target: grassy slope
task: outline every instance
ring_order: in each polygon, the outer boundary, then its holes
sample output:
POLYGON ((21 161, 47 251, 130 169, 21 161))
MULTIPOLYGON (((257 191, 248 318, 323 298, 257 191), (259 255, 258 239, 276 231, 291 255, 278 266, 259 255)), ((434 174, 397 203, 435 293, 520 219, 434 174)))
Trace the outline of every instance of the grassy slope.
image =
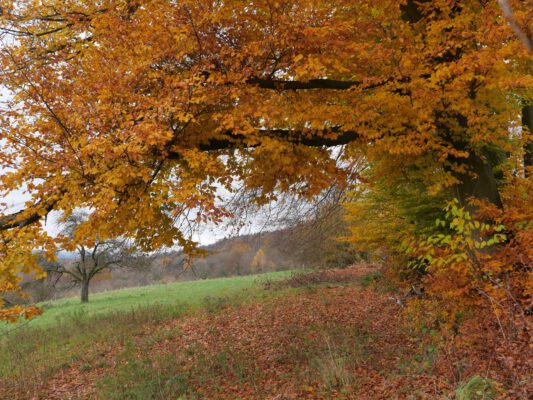
MULTIPOLYGON (((56 325, 61 321, 80 317, 87 318, 95 316, 103 316, 118 312, 128 312, 135 309, 155 306, 163 308, 171 307, 186 308, 201 306, 208 297, 223 297, 234 296, 251 288, 262 281, 269 279, 278 279, 289 276, 290 272, 277 272, 258 275, 191 281, 124 289, 94 294, 90 296, 90 302, 86 304, 80 304, 79 298, 75 297, 46 302, 39 304, 46 311, 43 315, 28 322, 20 322, 26 327, 48 327, 52 325, 56 325)), ((0 326, 0 335, 19 327, 15 325, 5 323, 0 326)))
POLYGON ((202 309, 214 309, 231 303, 239 304, 265 294, 260 283, 270 280, 278 279, 288 276, 291 272, 278 272, 259 275, 195 281, 126 289, 96 294, 90 297, 90 303, 82 305, 77 298, 69 298, 41 304, 45 310, 44 314, 30 321, 0 326, 0 399, 7 395, 1 392, 8 387, 29 390, 39 385, 59 370, 87 356, 94 347, 94 343, 109 342, 119 343, 143 329, 144 325, 157 323, 202 309))

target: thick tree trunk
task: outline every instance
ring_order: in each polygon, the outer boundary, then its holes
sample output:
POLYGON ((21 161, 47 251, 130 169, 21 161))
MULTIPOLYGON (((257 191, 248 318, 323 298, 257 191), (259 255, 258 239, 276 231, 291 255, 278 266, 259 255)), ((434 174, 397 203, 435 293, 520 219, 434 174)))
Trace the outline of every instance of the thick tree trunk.
POLYGON ((463 162, 468 167, 469 172, 465 174, 457 174, 456 177, 462 182, 454 187, 454 194, 460 205, 470 210, 469 201, 470 198, 481 200, 485 200, 495 205, 499 208, 503 207, 499 192, 493 167, 490 161, 490 157, 483 157, 470 151, 469 157, 463 162))
MULTIPOLYGON (((457 137, 451 131, 455 129, 464 130, 468 130, 468 123, 467 118, 461 115, 456 115, 458 127, 452 127, 444 125, 440 127, 444 138, 447 138, 452 143, 454 148, 468 151, 469 155, 467 159, 452 159, 451 161, 461 164, 465 164, 468 168, 468 172, 464 174, 454 174, 460 183, 454 187, 454 196, 465 209, 473 210, 468 201, 470 198, 486 200, 500 208, 502 204, 498 189, 496 177, 494 171, 494 165, 497 165, 499 156, 496 154, 491 154, 487 151, 482 154, 477 154, 467 147, 466 143, 457 142, 452 138, 457 137)), ((424 16, 419 4, 428 2, 430 0, 409 0, 401 6, 402 17, 405 21, 413 24, 422 20, 424 16)), ((450 11, 456 15, 461 13, 461 8, 457 5, 450 11)), ((451 59, 447 60, 449 62, 460 58, 460 54, 454 54, 451 59)))
POLYGON ((87 303, 89 300, 89 280, 83 280, 81 286, 81 302, 83 303, 87 303))

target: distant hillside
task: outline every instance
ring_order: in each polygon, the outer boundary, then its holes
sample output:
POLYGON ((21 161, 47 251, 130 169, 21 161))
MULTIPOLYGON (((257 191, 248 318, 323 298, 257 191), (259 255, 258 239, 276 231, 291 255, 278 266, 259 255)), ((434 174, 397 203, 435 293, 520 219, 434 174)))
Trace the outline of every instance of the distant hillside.
MULTIPOLYGON (((91 293, 116 289, 179 281, 223 277, 248 275, 258 273, 318 267, 344 267, 360 259, 360 255, 331 236, 329 231, 318 227, 300 226, 288 229, 244 235, 223 239, 211 245, 202 247, 206 254, 193 260, 187 259, 182 251, 168 251, 156 253, 145 257, 140 265, 133 265, 129 268, 116 269, 102 272, 91 281, 91 293)), ((68 296, 77 295, 79 290, 67 277, 49 276, 46 280, 36 281, 33 277, 27 276, 24 286, 29 296, 29 300, 11 299, 16 302, 24 301, 35 302, 68 296)), ((77 253, 61 253, 58 261, 62 263, 72 263, 76 261, 77 253)))

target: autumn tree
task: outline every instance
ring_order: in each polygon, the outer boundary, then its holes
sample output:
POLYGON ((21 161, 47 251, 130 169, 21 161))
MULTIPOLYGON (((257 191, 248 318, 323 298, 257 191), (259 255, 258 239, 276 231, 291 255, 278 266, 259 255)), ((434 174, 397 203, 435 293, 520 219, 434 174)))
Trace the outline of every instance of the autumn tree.
MULTIPOLYGON (((78 236, 130 237, 146 250, 177 243, 190 250, 195 246, 179 228, 181 222, 219 221, 228 214, 218 196, 221 188, 229 192, 243 186, 257 204, 265 204, 284 192, 309 199, 350 174, 330 147, 344 145, 344 161, 363 150, 374 168, 372 180, 393 179, 403 174, 414 177, 428 194, 452 197, 472 212, 477 208, 468 199, 484 200, 500 211, 504 206, 501 191, 513 173, 522 174, 530 165, 528 130, 518 133, 520 111, 532 105, 531 54, 518 38, 496 1, 474 0, 285 1, 151 1, 25 0, 0 0, 2 45, 0 58, 2 84, 12 95, 4 104, 0 122, 1 168, 0 190, 5 195, 23 187, 30 197, 26 209, 13 215, 3 211, 0 221, 2 235, 0 291, 16 290, 20 271, 34 266, 32 250, 41 247, 52 253, 56 242, 46 235, 40 222, 52 209, 70 214, 79 206, 95 210, 78 236)), ((512 1, 514 23, 523 33, 528 31, 533 10, 527 1, 512 1)))

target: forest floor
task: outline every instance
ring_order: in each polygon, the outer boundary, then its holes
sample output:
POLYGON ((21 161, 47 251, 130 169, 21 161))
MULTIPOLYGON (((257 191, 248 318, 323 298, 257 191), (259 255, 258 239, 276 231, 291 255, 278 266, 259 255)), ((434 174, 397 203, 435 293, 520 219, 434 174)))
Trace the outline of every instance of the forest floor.
POLYGON ((282 281, 273 281, 256 288, 253 299, 240 297, 211 297, 195 312, 186 311, 179 316, 153 317, 154 308, 137 317, 113 321, 121 329, 98 339, 59 367, 34 377, 21 375, 16 379, 8 379, 0 385, 0 398, 21 399, 177 399, 182 400, 205 399, 461 399, 518 398, 501 391, 486 378, 494 376, 491 352, 480 343, 470 343, 467 350, 456 351, 440 342, 436 332, 428 332, 406 323, 405 313, 395 300, 400 295, 386 284, 378 268, 364 265, 342 270, 333 270, 296 276, 282 281))

